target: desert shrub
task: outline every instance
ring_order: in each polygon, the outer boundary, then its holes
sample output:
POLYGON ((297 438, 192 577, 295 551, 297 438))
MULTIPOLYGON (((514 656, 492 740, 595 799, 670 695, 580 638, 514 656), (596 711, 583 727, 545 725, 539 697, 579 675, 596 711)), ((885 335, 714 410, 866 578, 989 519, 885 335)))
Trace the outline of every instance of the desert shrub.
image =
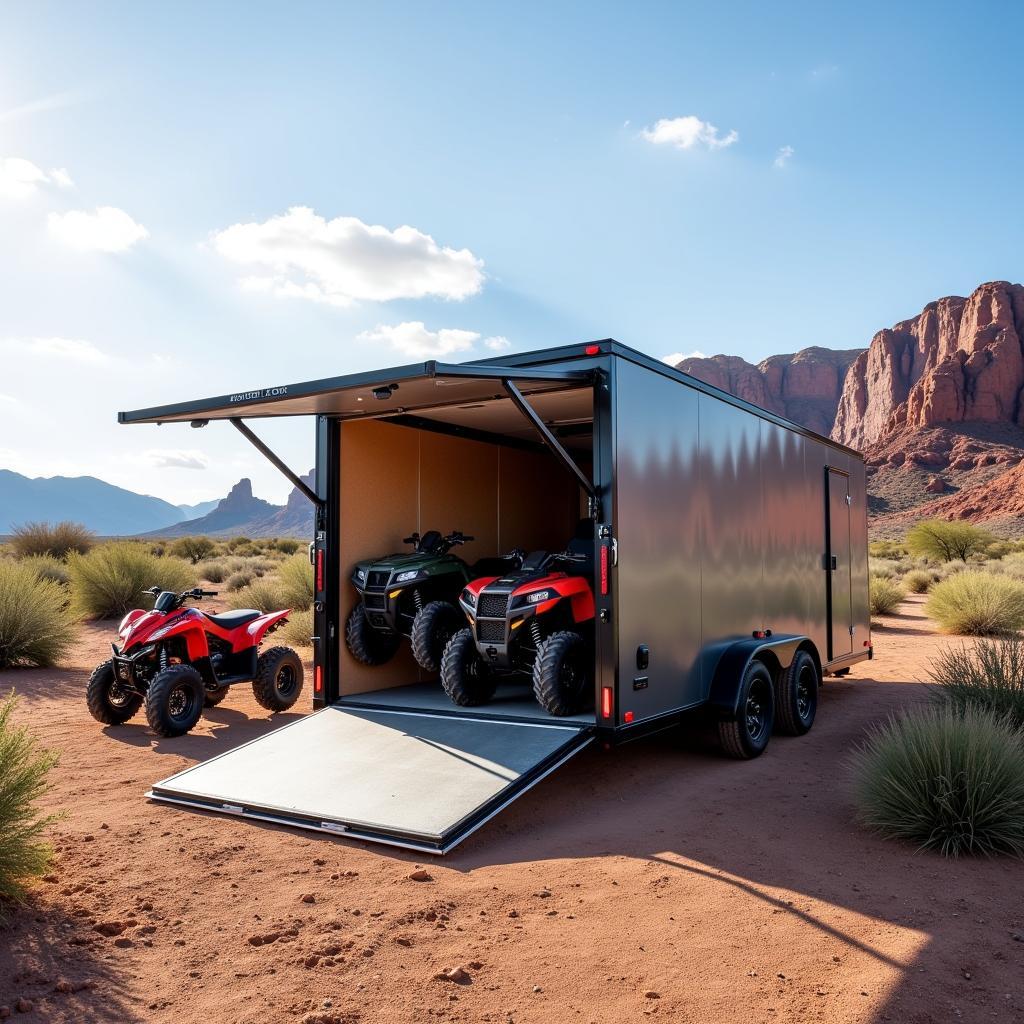
POLYGON ((886 559, 869 559, 869 571, 872 576, 880 578, 893 578, 896 574, 896 569, 897 563, 886 559))
POLYGON ((229 567, 226 560, 218 558, 204 561, 200 572, 204 579, 211 583, 219 584, 224 582, 228 575, 229 567))
POLYGON ((935 559, 944 562, 956 560, 966 562, 973 553, 981 551, 994 540, 990 533, 966 521, 923 520, 914 525, 907 533, 906 546, 912 554, 935 559))
POLYGON ((951 576, 932 587, 925 608, 926 614, 935 619, 946 632, 964 635, 993 635, 1015 631, 1024 627, 1024 583, 1007 576, 973 571, 964 571, 951 576))
POLYGON ((902 587, 886 577, 872 576, 869 582, 869 606, 871 615, 885 615, 890 614, 898 608, 905 595, 902 587))
POLYGON ((279 567, 277 574, 281 592, 285 600, 285 606, 295 609, 306 609, 311 607, 314 596, 314 574, 308 558, 305 554, 295 554, 279 567))
POLYGON ((930 674, 938 686, 937 699, 962 713, 972 708, 991 712, 997 717, 1008 722, 1019 731, 1024 732, 1024 640, 1016 635, 995 639, 982 639, 972 646, 950 647, 940 652, 930 665, 930 674))
POLYGON ((288 607, 278 581, 270 577, 254 579, 250 584, 230 594, 229 603, 232 608, 253 608, 264 612, 278 610, 288 607))
POLYGON ((48 667, 60 661, 77 639, 76 618, 69 608, 67 592, 63 586, 51 580, 41 578, 33 567, 22 562, 6 561, 0 563, 0 670, 20 666, 48 667))
POLYGON ((232 573, 227 579, 225 584, 226 588, 229 592, 236 592, 250 585, 254 579, 258 578, 254 572, 242 569, 232 573))
POLYGON ((1007 853, 1024 855, 1024 740, 1011 726, 990 713, 971 708, 963 712, 951 707, 920 707, 873 729, 853 758, 856 800, 863 823, 885 837, 906 840, 948 856, 1007 853))
POLYGON ((274 639, 291 646, 311 647, 312 643, 313 627, 314 629, 312 608, 304 610, 293 611, 284 626, 274 633, 274 639))
POLYGON ((253 553, 256 549, 253 541, 249 538, 242 536, 237 536, 225 542, 227 550, 233 553, 253 553))
POLYGON ((908 551, 902 542, 891 540, 876 540, 869 543, 869 553, 872 558, 888 558, 897 559, 905 555, 908 551))
POLYGON ((53 556, 46 554, 30 556, 22 560, 22 564, 34 571, 38 577, 64 585, 69 582, 69 576, 66 564, 53 556))
POLYGON ((1001 559, 1014 550, 1012 543, 1004 539, 996 539, 985 545, 982 553, 986 559, 992 559, 997 560, 1001 559))
POLYGON ((155 556, 143 545, 127 541, 118 541, 101 545, 86 555, 71 556, 68 563, 71 578, 74 606, 84 615, 99 618, 119 616, 136 607, 149 607, 152 600, 143 595, 143 591, 155 586, 162 589, 180 592, 195 585, 197 574, 191 566, 177 558, 155 556))
POLYGON ((17 699, 12 692, 0 702, 0 912, 4 902, 17 899, 23 895, 23 885, 26 880, 43 875, 47 870, 53 851, 42 835, 57 816, 43 814, 38 805, 39 800, 49 789, 48 774, 57 761, 56 755, 39 747, 38 743, 25 727, 16 727, 11 720, 17 699))
POLYGON ((288 555, 294 554, 303 548, 307 546, 301 541, 289 538, 277 538, 271 542, 274 549, 288 555))
POLYGON ((927 593, 933 583, 939 582, 936 574, 927 570, 919 569, 915 569, 906 573, 903 579, 903 584, 909 593, 920 594, 927 593))
POLYGON ((62 560, 72 553, 83 554, 91 549, 95 541, 95 535, 82 525, 69 521, 63 521, 56 524, 30 522, 13 528, 11 543, 13 550, 18 557, 26 557, 38 555, 49 555, 62 560))
MULTIPOLYGON (((1005 556, 997 563, 999 572, 1018 579, 1024 579, 1024 553, 1016 552, 1011 552, 1005 556)), ((991 566, 994 570, 995 565, 991 566)))
POLYGON ((174 540, 169 549, 169 553, 173 556, 185 559, 194 565, 204 558, 210 556, 214 550, 214 544, 210 539, 204 536, 187 536, 174 540))

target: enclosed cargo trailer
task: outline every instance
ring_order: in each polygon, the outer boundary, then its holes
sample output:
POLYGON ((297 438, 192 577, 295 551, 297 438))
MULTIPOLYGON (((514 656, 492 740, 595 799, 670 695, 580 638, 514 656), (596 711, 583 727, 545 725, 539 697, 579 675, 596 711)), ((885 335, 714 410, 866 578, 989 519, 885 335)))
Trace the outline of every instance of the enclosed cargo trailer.
POLYGON ((231 422, 316 503, 313 715, 153 786, 152 798, 444 853, 592 740, 608 747, 675 725, 700 708, 716 720, 726 751, 741 758, 758 754, 772 728, 798 736, 812 725, 821 679, 870 656, 865 466, 860 454, 611 340, 461 364, 423 363, 119 414, 122 423, 231 422), (343 625, 359 595, 348 581, 356 561, 397 549, 410 531, 459 529, 473 536, 466 560, 515 548, 560 550, 583 517, 593 548, 593 706, 567 717, 552 717, 521 684, 503 683, 484 707, 460 707, 405 653, 373 667, 357 663, 343 643, 343 625), (265 446, 242 420, 307 415, 316 422, 316 480, 310 489, 265 446))

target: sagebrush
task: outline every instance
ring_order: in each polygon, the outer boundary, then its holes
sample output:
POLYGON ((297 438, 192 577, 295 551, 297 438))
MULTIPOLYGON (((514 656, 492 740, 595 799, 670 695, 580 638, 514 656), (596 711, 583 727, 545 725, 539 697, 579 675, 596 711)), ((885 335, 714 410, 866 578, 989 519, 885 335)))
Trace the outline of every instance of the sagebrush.
POLYGON ((280 582, 280 588, 286 606, 298 610, 304 610, 311 607, 314 599, 314 571, 307 554, 295 554, 280 565, 277 571, 277 577, 280 582))
POLYGON ((254 609, 264 612, 279 610, 288 607, 278 581, 272 577, 264 577, 255 580, 238 590, 231 593, 229 597, 229 603, 232 608, 239 609, 243 608, 254 609))
POLYGON ((310 647, 312 643, 313 629, 313 613, 311 608, 305 610, 293 611, 289 614, 287 622, 274 634, 274 640, 292 646, 310 647))
POLYGON ((930 665, 930 674, 938 686, 935 692, 938 700, 962 712, 972 709, 988 710, 1020 731, 1024 731, 1024 640, 1016 635, 994 639, 984 639, 969 647, 965 645, 943 649, 930 665))
POLYGON ((932 586, 925 608, 926 614, 935 619, 945 632, 963 635, 996 635, 1024 629, 1024 583, 1010 576, 976 571, 962 571, 932 586))
POLYGON ((887 577, 872 576, 869 581, 869 606, 871 615, 885 615, 890 614, 898 608, 905 595, 902 587, 887 577))
POLYGON ((14 561, 2 561, 0 565, 0 670, 16 667, 47 667, 58 663, 74 644, 77 636, 77 621, 70 608, 66 589, 58 583, 41 577, 32 565, 14 561))
POLYGON ((83 525, 69 521, 62 521, 55 524, 32 522, 14 527, 12 531, 11 546, 18 557, 49 555, 62 560, 72 553, 84 553, 90 550, 95 542, 95 535, 83 525))
POLYGON ((75 608, 83 615, 98 618, 117 617, 136 607, 151 607, 152 599, 142 593, 152 587, 178 592, 191 588, 197 582, 197 571, 180 559, 153 555, 147 547, 129 540, 101 544, 86 555, 74 555, 69 558, 68 565, 75 608))

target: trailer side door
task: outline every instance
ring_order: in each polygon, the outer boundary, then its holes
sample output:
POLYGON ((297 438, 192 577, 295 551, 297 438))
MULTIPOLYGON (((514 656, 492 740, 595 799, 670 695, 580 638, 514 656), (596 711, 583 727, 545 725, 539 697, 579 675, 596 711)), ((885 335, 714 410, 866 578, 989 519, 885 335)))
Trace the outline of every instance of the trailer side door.
POLYGON ((836 660, 853 652, 852 577, 851 566, 851 503, 848 473, 829 466, 826 470, 826 543, 825 566, 828 578, 829 661, 836 660))

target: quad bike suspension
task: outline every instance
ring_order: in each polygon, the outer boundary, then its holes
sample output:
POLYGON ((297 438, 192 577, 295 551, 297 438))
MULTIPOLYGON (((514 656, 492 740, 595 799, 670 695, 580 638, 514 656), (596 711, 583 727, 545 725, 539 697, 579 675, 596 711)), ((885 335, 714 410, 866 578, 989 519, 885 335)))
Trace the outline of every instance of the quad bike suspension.
POLYGON ((415 609, 418 613, 422 609, 423 605, 422 595, 418 588, 413 590, 412 595, 415 609))
POLYGON ((529 623, 530 636, 536 648, 539 649, 543 639, 541 627, 535 616, 529 623))

